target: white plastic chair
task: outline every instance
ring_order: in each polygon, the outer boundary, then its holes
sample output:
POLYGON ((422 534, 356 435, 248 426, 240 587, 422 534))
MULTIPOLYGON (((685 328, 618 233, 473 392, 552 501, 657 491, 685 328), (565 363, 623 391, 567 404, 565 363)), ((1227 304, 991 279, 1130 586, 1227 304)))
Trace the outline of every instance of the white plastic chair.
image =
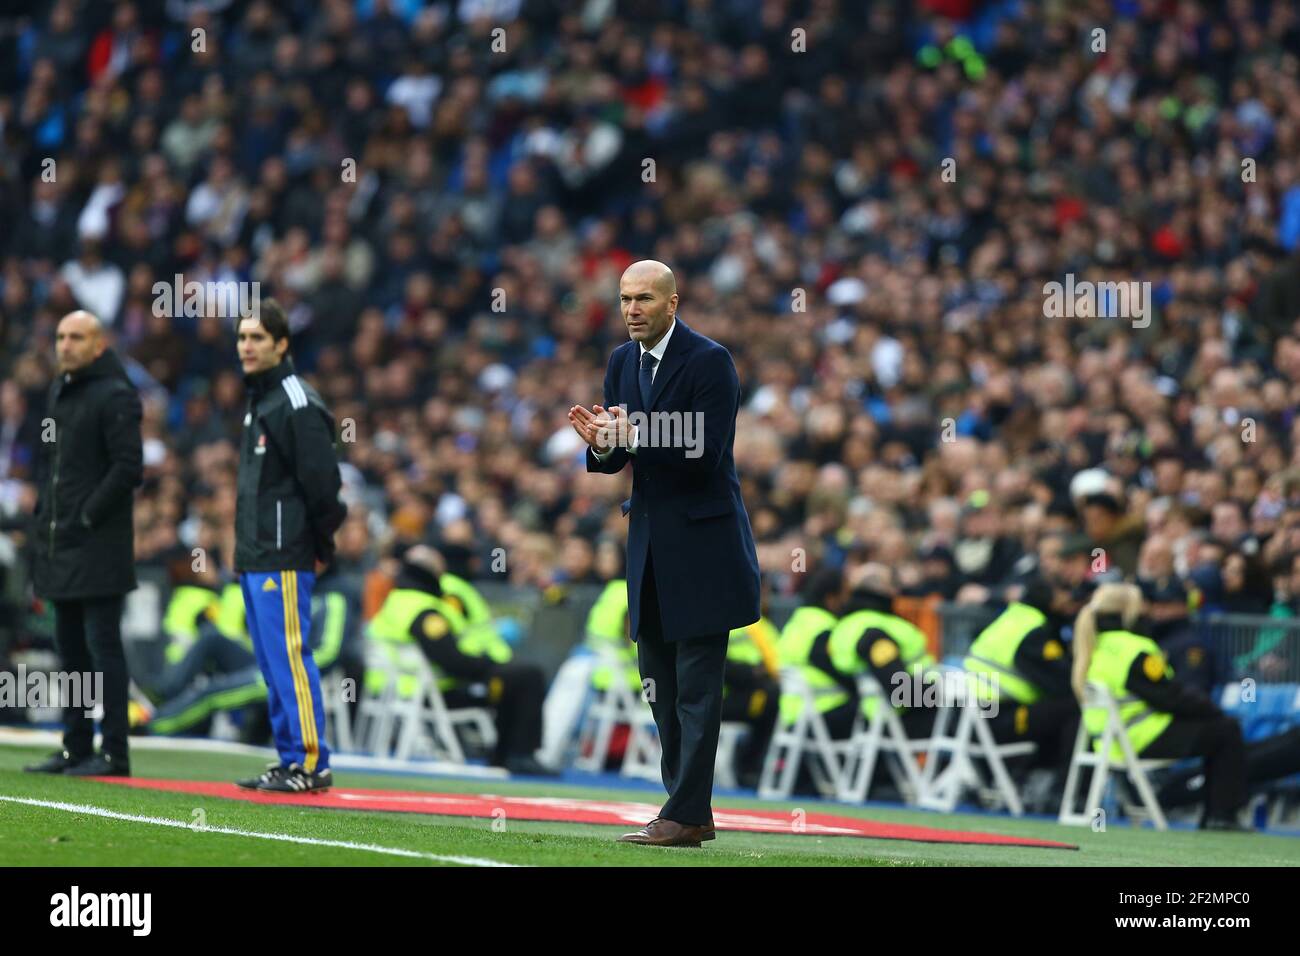
POLYGON ((725 788, 736 789, 740 787, 735 772, 736 751, 740 741, 749 731, 749 727, 745 722, 728 721, 721 724, 719 739, 716 757, 714 779, 717 786, 725 788))
POLYGON ((792 724, 778 723, 768 748, 757 792, 758 796, 765 799, 788 799, 793 792, 799 768, 806 755, 812 758, 810 771, 819 790, 830 797, 836 794, 851 741, 837 741, 832 738, 823 715, 817 710, 815 693, 796 666, 781 669, 781 694, 795 694, 803 698, 799 718, 792 724))
POLYGON ((1019 791, 1006 768, 1005 759, 1031 755, 1038 749, 1034 742, 997 743, 984 713, 977 691, 979 677, 960 668, 943 667, 938 671, 942 682, 940 704, 929 741, 917 804, 923 808, 951 812, 955 809, 965 788, 987 789, 985 781, 978 769, 976 761, 981 761, 988 767, 994 792, 1013 816, 1023 816, 1024 808, 1019 791), (938 769, 945 754, 949 758, 942 772, 938 769))
POLYGON ((914 803, 921 791, 921 770, 916 757, 928 750, 929 738, 909 739, 899 716, 878 681, 870 674, 859 676, 858 686, 860 701, 876 696, 879 701, 872 719, 868 722, 859 708, 852 734, 847 743, 842 773, 835 793, 840 801, 861 803, 867 798, 877 761, 882 754, 895 759, 886 759, 886 767, 907 803, 914 803))
POLYGON ((596 691, 582 719, 578 737, 578 756, 573 764, 575 768, 592 772, 604 771, 614 730, 619 724, 628 726, 629 734, 620 769, 622 776, 652 780, 660 779, 660 754, 656 726, 648 702, 630 686, 629 675, 636 676, 626 665, 624 658, 614 652, 602 649, 598 655, 598 667, 608 668, 609 684, 605 691, 596 691))
POLYGON ((1118 703, 1107 687, 1090 681, 1086 688, 1086 706, 1104 708, 1106 720, 1096 748, 1083 720, 1080 721, 1058 821, 1067 825, 1090 825, 1093 813, 1101 806, 1110 771, 1115 770, 1127 773, 1156 829, 1168 830, 1166 818, 1148 778, 1147 771, 1169 766, 1174 760, 1139 759, 1120 716, 1118 703), (1092 770, 1085 802, 1081 810, 1075 810, 1074 795, 1079 777, 1084 769, 1092 770), (1122 760, 1112 760, 1113 744, 1119 744, 1122 760))
POLYGON ((390 653, 379 647, 368 653, 368 664, 385 673, 383 690, 379 695, 368 694, 362 698, 358 723, 366 722, 366 751, 387 756, 394 733, 398 739, 392 755, 401 760, 409 760, 417 756, 428 756, 463 764, 466 759, 457 731, 465 728, 476 734, 485 748, 491 748, 496 742, 495 724, 491 712, 485 707, 448 708, 438 685, 438 675, 417 646, 399 646, 390 653), (414 694, 401 695, 397 689, 401 677, 415 677, 416 687, 414 694))

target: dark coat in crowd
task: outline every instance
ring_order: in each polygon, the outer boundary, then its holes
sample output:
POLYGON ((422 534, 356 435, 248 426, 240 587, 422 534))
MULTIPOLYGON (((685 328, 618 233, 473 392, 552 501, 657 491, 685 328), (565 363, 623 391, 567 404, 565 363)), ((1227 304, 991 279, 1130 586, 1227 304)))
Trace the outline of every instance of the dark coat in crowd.
POLYGON ((37 595, 52 600, 71 600, 122 595, 135 588, 133 517, 133 489, 142 482, 141 401, 116 354, 108 350, 82 369, 58 376, 50 387, 45 416, 53 421, 53 429, 39 447, 38 490, 33 541, 33 579, 37 595))

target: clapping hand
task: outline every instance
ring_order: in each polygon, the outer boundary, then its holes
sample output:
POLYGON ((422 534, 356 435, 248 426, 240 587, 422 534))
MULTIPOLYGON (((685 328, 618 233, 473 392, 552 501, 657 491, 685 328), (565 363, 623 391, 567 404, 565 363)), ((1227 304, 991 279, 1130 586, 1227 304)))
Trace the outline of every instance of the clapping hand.
POLYGON ((596 403, 590 411, 581 405, 575 405, 569 410, 568 417, 572 425, 585 442, 597 452, 603 454, 612 450, 616 447, 625 446, 630 439, 626 410, 619 405, 608 409, 596 403))

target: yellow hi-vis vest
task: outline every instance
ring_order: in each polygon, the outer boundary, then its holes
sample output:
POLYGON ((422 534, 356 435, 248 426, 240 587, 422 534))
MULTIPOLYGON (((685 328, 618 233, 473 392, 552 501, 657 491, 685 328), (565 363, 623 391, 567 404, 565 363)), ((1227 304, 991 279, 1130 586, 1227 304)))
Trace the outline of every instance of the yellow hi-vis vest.
POLYGON ((777 645, 780 636, 768 618, 764 617, 747 627, 733 629, 730 633, 726 657, 730 660, 757 666, 761 664, 772 678, 779 674, 779 663, 777 645))
POLYGON ((492 621, 491 610, 487 602, 473 585, 468 580, 447 572, 439 576, 439 583, 443 592, 442 599, 456 605, 463 614, 468 628, 473 629, 486 626, 490 628, 492 621))
MULTIPOLYGON (((427 610, 434 610, 445 619, 461 653, 473 657, 487 656, 497 663, 509 662, 512 655, 509 645, 492 631, 473 631, 468 628, 464 617, 454 603, 420 590, 399 588, 391 591, 368 627, 368 635, 383 648, 395 664, 400 663, 402 645, 414 643, 410 631, 417 618, 427 610)), ((418 676, 414 674, 401 674, 398 681, 398 694, 406 698, 418 690, 418 676)), ((371 668, 366 675, 367 688, 373 693, 381 692, 385 683, 385 674, 371 668)), ((443 674, 432 664, 439 689, 445 691, 461 683, 458 678, 443 674)))
MULTIPOLYGON (((835 616, 825 609, 812 605, 796 608, 781 633, 778 642, 779 666, 798 669, 813 692, 817 713, 824 713, 849 701, 849 693, 830 675, 809 663, 809 656, 816 637, 834 628, 837 622, 835 616)), ((801 695, 783 692, 780 701, 780 721, 786 725, 794 724, 802 714, 803 700, 801 695)))
MULTIPOLYGON (((757 667, 761 665, 769 676, 775 679, 779 673, 777 643, 779 636, 775 628, 765 616, 758 621, 745 627, 730 631, 726 658, 732 661, 757 667)), ((767 707, 768 690, 761 687, 751 692, 747 705, 747 714, 750 719, 757 719, 767 707)), ((724 684, 724 698, 729 695, 731 689, 724 684)))
POLYGON ((313 594, 312 602, 313 612, 313 627, 317 618, 323 615, 322 631, 319 646, 313 648, 313 656, 319 670, 323 673, 336 663, 342 648, 347 611, 347 600, 343 594, 335 591, 313 594))
MULTIPOLYGON (((843 674, 858 675, 869 671, 868 662, 861 659, 857 652, 857 643, 868 629, 880 629, 898 645, 901 665, 915 676, 919 676, 926 668, 934 663, 928 649, 925 635, 913 625, 898 616, 873 610, 860 610, 852 613, 841 619, 832 632, 828 648, 829 655, 834 666, 843 674)), ((869 721, 875 716, 879 698, 872 696, 862 698, 862 711, 869 721)), ((888 699, 895 687, 882 687, 882 692, 888 699)), ((873 662, 878 665, 889 661, 873 662)))
MULTIPOLYGON (((1104 685, 1118 702, 1120 719, 1126 730, 1135 752, 1139 754, 1167 728, 1174 718, 1172 714, 1155 710, 1128 690, 1126 685, 1129 672, 1139 656, 1147 653, 1160 662, 1164 662, 1164 656, 1158 644, 1150 638, 1127 631, 1106 631, 1098 634, 1087 674, 1087 680, 1104 685)), ((1103 732, 1106 716, 1103 707, 1085 707, 1083 717, 1087 731, 1096 738, 1103 732)), ((1110 760, 1123 760, 1122 750, 1116 742, 1112 747, 1110 760)), ((1171 678, 1174 674, 1168 663, 1163 663, 1163 676, 1171 678)), ((1094 750, 1100 751, 1100 739, 1094 741, 1094 750)))
MULTIPOLYGON (((625 579, 613 579, 608 582, 589 612, 586 623, 585 646, 599 654, 612 656, 621 661, 625 681, 630 691, 640 694, 642 689, 636 646, 628 637, 626 622, 628 611, 627 583, 625 579)), ((591 680, 593 689, 604 692, 609 689, 613 680, 614 668, 603 661, 593 670, 591 680)))
POLYGON ((970 673, 978 675, 983 679, 974 682, 977 696, 980 700, 989 701, 1000 695, 1017 703, 1028 705, 1036 702, 1043 696, 1041 690, 1017 671, 1014 662, 1017 651, 1028 634, 1046 622, 1046 616, 1036 608, 1019 602, 1013 602, 976 637, 962 665, 970 673))
POLYGON ((198 620, 202 615, 215 622, 219 600, 218 594, 209 588, 193 585, 181 585, 173 588, 162 622, 162 628, 169 640, 164 653, 168 663, 177 663, 183 658, 199 635, 198 620))
POLYGON ((252 651, 252 642, 246 626, 246 610, 241 585, 237 582, 231 582, 224 586, 221 593, 217 615, 214 622, 217 629, 223 636, 240 644, 252 651))

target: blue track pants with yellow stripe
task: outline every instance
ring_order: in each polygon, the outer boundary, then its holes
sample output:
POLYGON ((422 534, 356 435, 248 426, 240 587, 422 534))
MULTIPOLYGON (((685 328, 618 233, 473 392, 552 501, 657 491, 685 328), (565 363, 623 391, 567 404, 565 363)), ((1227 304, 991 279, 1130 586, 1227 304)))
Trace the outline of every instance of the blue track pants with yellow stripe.
POLYGON ((324 706, 318 669, 307 640, 310 633, 311 595, 316 576, 310 572, 283 571, 279 572, 243 572, 240 577, 247 616, 247 624, 256 656, 267 686, 267 703, 276 747, 283 765, 297 763, 309 772, 321 771, 329 766, 329 752, 321 737, 325 727, 324 706))

